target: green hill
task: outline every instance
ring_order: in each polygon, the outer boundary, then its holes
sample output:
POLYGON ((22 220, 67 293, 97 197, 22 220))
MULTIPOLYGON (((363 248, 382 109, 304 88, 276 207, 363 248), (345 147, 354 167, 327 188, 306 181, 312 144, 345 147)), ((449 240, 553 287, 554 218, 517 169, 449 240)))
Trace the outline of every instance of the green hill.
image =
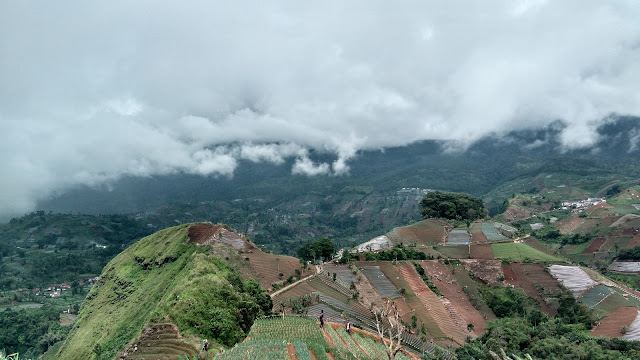
MULTIPOLYGON (((265 291, 253 280, 244 281, 240 275, 247 270, 234 247, 211 240, 195 239, 188 237, 190 225, 186 224, 162 230, 139 241, 113 259, 104 269, 96 286, 91 290, 82 306, 79 316, 67 339, 56 354, 48 354, 57 359, 113 359, 129 345, 130 352, 145 339, 137 339, 159 324, 176 324, 179 334, 172 330, 171 343, 162 345, 187 355, 187 349, 199 348, 198 343, 204 338, 209 339, 213 349, 219 348, 213 343, 229 346, 246 337, 255 317, 270 311, 273 303, 265 291)), ((162 354, 169 353, 163 349, 162 354)))

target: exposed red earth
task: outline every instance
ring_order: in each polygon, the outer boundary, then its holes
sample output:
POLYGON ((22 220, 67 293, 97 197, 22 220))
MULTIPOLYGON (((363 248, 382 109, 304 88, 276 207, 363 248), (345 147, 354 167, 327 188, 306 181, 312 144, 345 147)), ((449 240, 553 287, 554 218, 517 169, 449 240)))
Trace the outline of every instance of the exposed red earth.
POLYGON ((600 320, 597 326, 593 328, 591 335, 597 337, 610 337, 608 338, 620 337, 624 335, 622 331, 623 326, 627 326, 627 329, 635 319, 638 313, 638 307, 620 307, 614 311, 608 316, 600 320))

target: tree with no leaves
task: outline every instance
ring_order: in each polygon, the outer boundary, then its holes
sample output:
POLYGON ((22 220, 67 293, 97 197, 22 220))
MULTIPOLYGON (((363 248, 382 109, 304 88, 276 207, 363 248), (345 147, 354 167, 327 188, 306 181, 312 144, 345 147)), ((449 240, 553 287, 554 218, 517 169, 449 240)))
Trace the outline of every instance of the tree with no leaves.
POLYGON ((382 340, 389 360, 394 360, 397 353, 402 349, 401 338, 405 328, 401 321, 395 302, 387 300, 379 311, 374 312, 376 319, 376 326, 378 333, 382 340))

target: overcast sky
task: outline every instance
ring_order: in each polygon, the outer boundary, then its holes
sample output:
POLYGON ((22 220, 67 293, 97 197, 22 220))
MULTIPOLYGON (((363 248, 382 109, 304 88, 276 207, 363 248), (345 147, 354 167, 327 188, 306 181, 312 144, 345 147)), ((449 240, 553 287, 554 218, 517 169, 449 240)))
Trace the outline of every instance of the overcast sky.
POLYGON ((237 1, 0 1, 0 216, 31 211, 38 200, 78 184, 100 185, 126 175, 155 175, 180 171, 211 176, 232 174, 239 158, 278 163, 289 157, 297 158, 291 173, 321 176, 348 175, 348 164, 358 150, 401 146, 421 139, 444 139, 462 147, 489 133, 540 127, 560 118, 569 125, 561 136, 564 148, 587 147, 597 139, 593 129, 610 113, 640 115, 640 1, 618 1, 514 1, 237 1), (317 164, 307 157, 310 148, 336 154, 335 163, 317 164))

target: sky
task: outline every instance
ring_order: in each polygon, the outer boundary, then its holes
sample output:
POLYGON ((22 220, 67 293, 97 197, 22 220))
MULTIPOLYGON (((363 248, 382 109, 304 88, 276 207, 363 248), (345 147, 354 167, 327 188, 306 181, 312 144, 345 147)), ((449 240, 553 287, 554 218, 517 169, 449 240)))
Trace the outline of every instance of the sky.
POLYGON ((33 211, 38 201, 79 185, 102 186, 125 176, 153 176, 180 172, 208 176, 231 176, 241 159, 278 164, 295 158, 291 173, 298 176, 348 176, 349 164, 360 151, 400 146, 426 139, 444 140, 453 149, 462 150, 483 136, 543 127, 558 119, 565 122, 559 151, 592 146, 597 140, 596 128, 611 114, 640 115, 640 3, 636 0, 597 0, 407 1, 210 1, 0 1, 0 217, 33 211), (311 150, 334 154, 336 161, 318 164, 309 155, 311 150))

